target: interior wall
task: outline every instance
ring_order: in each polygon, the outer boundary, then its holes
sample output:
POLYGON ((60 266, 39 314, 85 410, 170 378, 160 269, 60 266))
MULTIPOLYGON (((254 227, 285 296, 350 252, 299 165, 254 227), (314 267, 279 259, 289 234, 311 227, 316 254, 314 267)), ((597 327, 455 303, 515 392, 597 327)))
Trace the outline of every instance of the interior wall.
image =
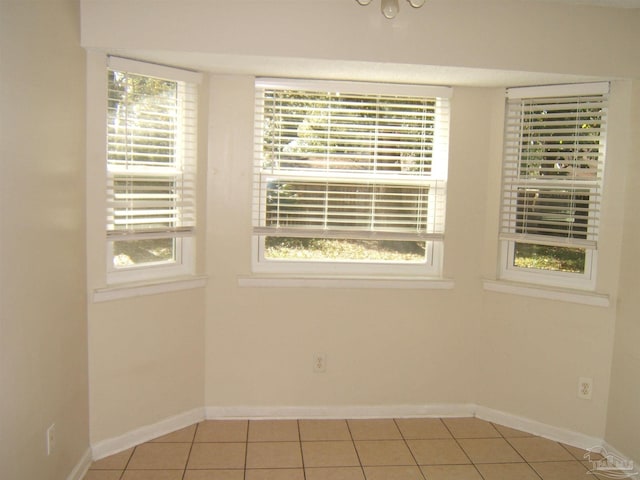
POLYGON ((640 464, 640 437, 637 432, 640 421, 640 412, 638 408, 640 404, 640 336, 640 300, 638 293, 640 286, 638 271, 640 264, 637 248, 640 243, 640 220, 637 213, 639 204, 637 193, 640 189, 640 109, 640 82, 634 81, 631 100, 628 105, 629 125, 631 143, 630 147, 632 160, 626 184, 625 227, 622 247, 620 277, 620 290, 616 323, 615 341, 606 434, 607 442, 640 464))
POLYGON ((0 433, 0 477, 6 479, 65 479, 89 452, 89 432, 87 353, 87 323, 85 298, 84 145, 84 88, 85 54, 79 43, 79 2, 72 0, 39 1, 3 0, 0 4, 0 36, 1 60, 0 83, 0 209, 0 433), (49 457, 46 453, 46 429, 55 423, 55 448, 49 457))
POLYGON ((90 304, 90 332, 89 336, 90 372, 91 443, 95 444, 104 440, 114 438, 131 431, 203 407, 204 397, 204 342, 203 289, 190 290, 153 295, 90 304))
MULTIPOLYGON (((610 295, 611 305, 606 308, 485 291, 483 313, 478 337, 482 364, 477 401, 480 405, 569 430, 583 433, 594 438, 604 438, 616 315, 617 276, 620 259, 620 240, 623 229, 624 189, 627 168, 630 161, 628 150, 630 140, 628 107, 630 99, 627 82, 613 82, 609 107, 606 170, 598 264, 598 281, 595 290, 610 295), (593 398, 588 401, 577 397, 579 377, 593 378, 593 398)), ((497 232, 500 188, 500 175, 494 175, 488 188, 490 209, 485 224, 488 232, 497 232)), ((483 267, 483 278, 495 278, 497 258, 490 253, 498 251, 498 243, 494 235, 487 239, 487 255, 483 267)), ((491 170, 499 170, 501 158, 496 156, 491 170)))
MULTIPOLYGON (((82 46, 155 60, 172 59, 197 68, 205 55, 207 68, 222 70, 216 60, 233 58, 236 69, 211 78, 207 141, 206 272, 210 277, 204 300, 204 402, 209 407, 420 404, 472 402, 600 438, 604 435, 616 306, 601 308, 483 292, 482 278, 495 278, 497 266, 497 224, 502 130, 503 90, 495 88, 454 88, 445 261, 445 275, 456 282, 452 290, 302 289, 238 287, 238 277, 251 274, 250 186, 253 149, 253 74, 263 74, 269 62, 254 63, 256 57, 268 57, 282 65, 331 61, 332 72, 340 78, 376 78, 383 70, 389 78, 402 81, 388 65, 448 66, 502 70, 494 73, 507 85, 512 71, 597 77, 640 77, 634 46, 640 42, 640 11, 501 0, 431 0, 423 9, 407 11, 390 23, 374 8, 336 0, 288 2, 239 0, 232 2, 175 1, 126 3, 129 16, 120 15, 123 1, 82 0, 82 46), (594 377, 594 399, 586 404, 576 402, 578 376, 594 377), (310 372, 313 352, 327 353, 327 373, 320 375, 310 372), (598 42, 581 43, 585 31, 599 32, 598 42), (410 48, 406 45, 435 46, 439 48, 410 48)), ((598 290, 615 300, 617 293, 622 196, 627 161, 624 134, 615 132, 609 143, 619 161, 607 175, 608 193, 601 251, 605 266, 599 273, 598 290)), ((92 414, 92 424, 108 425, 125 406, 92 414)), ((117 378, 92 375, 92 392, 117 384, 117 378)), ((110 359, 105 353, 91 357, 96 369, 105 370, 110 359)), ((119 431, 139 425, 140 419, 117 423, 119 431)), ((104 341, 99 329, 90 338, 91 349, 104 341)), ((91 321, 107 322, 107 316, 91 311, 91 321)), ((109 336, 119 335, 122 326, 109 325, 109 336)), ((110 316, 118 316, 120 307, 114 303, 110 316)), ((122 359, 122 365, 135 355, 131 350, 122 359)), ((126 383, 132 385, 137 377, 132 373, 126 383)), ((619 103, 629 98, 622 94, 615 97, 619 103)), ((472 83, 476 69, 464 81, 472 83)))
POLYGON ((189 53, 200 52, 230 56, 262 56, 324 60, 445 66, 628 77, 640 77, 640 66, 635 60, 640 11, 514 0, 430 0, 422 9, 412 9, 402 1, 400 13, 392 22, 384 18, 375 2, 365 8, 351 0, 301 0, 297 1, 267 0, 214 0, 166 1, 160 8, 155 0, 139 0, 133 3, 126 0, 81 0, 83 9, 83 45, 87 47, 121 49, 133 48, 148 52, 161 51, 189 53), (597 41, 589 41, 586 32, 597 32, 597 41))
POLYGON ((339 406, 454 404, 473 402, 475 347, 468 331, 473 325, 480 300, 475 270, 481 255, 481 243, 474 242, 469 232, 481 231, 484 215, 484 194, 483 167, 488 161, 488 125, 483 120, 488 105, 486 89, 455 89, 452 102, 451 149, 445 276, 457 279, 454 290, 402 290, 278 288, 250 288, 237 286, 239 277, 251 276, 251 181, 254 84, 252 76, 215 76, 211 82, 208 223, 208 270, 212 275, 208 288, 206 399, 208 407, 339 406), (312 373, 312 356, 316 351, 327 354, 327 373, 312 373), (466 201, 470 196, 476 199, 471 207, 466 201))
MULTIPOLYGON (((184 413, 204 408, 204 322, 205 290, 198 288, 139 296, 134 290, 118 289, 106 284, 106 240, 104 232, 106 204, 106 127, 106 55, 90 51, 87 56, 87 135, 88 141, 86 185, 87 193, 87 276, 89 328, 88 333, 90 392, 90 436, 92 445, 184 413), (95 292, 125 292, 128 297, 96 302, 95 292)), ((206 224, 205 210, 207 89, 202 90, 202 128, 198 170, 201 174, 198 186, 198 225, 206 224)), ((206 246, 203 227, 196 236, 197 260, 194 273, 203 274, 206 246)))

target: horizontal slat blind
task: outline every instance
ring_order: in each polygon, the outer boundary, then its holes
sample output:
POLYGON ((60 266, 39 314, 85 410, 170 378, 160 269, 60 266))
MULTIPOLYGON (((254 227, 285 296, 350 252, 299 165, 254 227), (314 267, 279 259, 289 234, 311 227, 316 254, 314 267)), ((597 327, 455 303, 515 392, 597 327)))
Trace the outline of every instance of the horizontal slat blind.
POLYGON ((517 88, 509 92, 507 104, 502 195, 501 238, 525 243, 584 248, 597 248, 598 231, 605 152, 606 121, 608 95, 602 92, 602 84, 595 84, 592 89, 597 93, 589 94, 589 86, 581 85, 575 89, 580 94, 573 94, 570 88, 563 87, 564 96, 554 96, 553 86, 536 90, 540 97, 519 97, 517 88))
POLYGON ((421 97, 387 93, 371 94, 371 84, 366 84, 366 93, 359 92, 355 83, 341 84, 342 91, 336 91, 338 85, 328 82, 321 91, 322 83, 289 82, 261 80, 256 83, 256 133, 254 177, 254 233, 259 235, 335 238, 360 238, 421 240, 442 237, 444 232, 449 106, 448 97, 421 97))
POLYGON ((113 68, 108 71, 107 169, 108 173, 107 202, 107 235, 110 240, 177 237, 192 234, 195 223, 195 149, 197 88, 195 84, 183 81, 143 75, 113 68))

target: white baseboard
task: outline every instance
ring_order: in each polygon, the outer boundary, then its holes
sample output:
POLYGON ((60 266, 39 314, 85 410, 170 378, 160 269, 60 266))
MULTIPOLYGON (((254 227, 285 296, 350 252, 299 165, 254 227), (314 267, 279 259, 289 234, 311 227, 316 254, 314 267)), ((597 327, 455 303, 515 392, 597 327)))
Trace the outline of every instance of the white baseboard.
POLYGON ((81 480, 91 462, 122 451, 160 436, 164 435, 207 419, 335 419, 380 418, 443 417, 475 417, 586 450, 596 447, 602 447, 624 459, 628 458, 601 439, 515 415, 473 404, 435 404, 431 405, 399 405, 377 406, 370 405, 348 406, 288 406, 283 407, 269 406, 237 406, 229 407, 213 406, 195 409, 134 430, 114 438, 104 440, 94 444, 71 474, 67 480, 81 480))
POLYGON ((601 446, 603 445, 603 440, 598 438, 589 436, 581 433, 553 426, 511 414, 481 406, 476 406, 475 417, 485 420, 529 433, 572 446, 584 449, 601 446))
POLYGON ((86 474, 91 464, 92 460, 92 453, 91 448, 88 448, 83 455, 78 463, 67 477, 67 480, 82 480, 86 474))
POLYGON ((316 419, 393 418, 428 417, 468 417, 474 415, 475 408, 474 404, 435 404, 431 405, 348 406, 264 407, 249 406, 229 407, 206 407, 206 419, 316 419))
POLYGON ((131 431, 117 437, 104 440, 92 445, 92 456, 93 460, 97 460, 113 454, 118 453, 134 446, 199 422, 205 419, 205 408, 198 408, 169 418, 168 418, 154 424, 145 426, 131 431))

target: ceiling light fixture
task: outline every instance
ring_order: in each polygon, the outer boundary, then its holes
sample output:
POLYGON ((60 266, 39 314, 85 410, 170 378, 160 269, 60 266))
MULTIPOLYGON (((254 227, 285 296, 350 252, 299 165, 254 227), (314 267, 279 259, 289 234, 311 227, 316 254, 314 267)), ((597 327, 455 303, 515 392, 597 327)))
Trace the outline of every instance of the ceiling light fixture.
MULTIPOLYGON (((398 14, 399 10, 399 4, 398 0, 381 0, 381 11, 384 16, 388 19, 392 19, 398 14)), ((415 8, 419 8, 423 6, 426 0, 406 0, 410 5, 415 8)), ((365 6, 370 4, 372 0, 356 0, 359 4, 365 6)))

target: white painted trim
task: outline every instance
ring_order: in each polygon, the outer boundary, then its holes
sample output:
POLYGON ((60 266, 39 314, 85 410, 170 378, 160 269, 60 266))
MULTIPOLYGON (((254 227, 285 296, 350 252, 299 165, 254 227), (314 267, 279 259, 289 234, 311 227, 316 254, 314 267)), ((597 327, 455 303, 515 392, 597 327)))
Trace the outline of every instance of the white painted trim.
POLYGON ((513 282, 490 280, 484 279, 483 284, 484 290, 496 292, 539 298, 547 299, 607 308, 612 304, 609 295, 592 292, 586 292, 570 290, 559 288, 551 288, 526 284, 521 284, 513 282))
POLYGON ((481 406, 477 406, 476 411, 476 417, 480 419, 492 422, 552 440, 583 449, 588 449, 597 446, 602 446, 603 440, 599 438, 562 428, 549 425, 533 420, 481 406))
POLYGON ((87 448, 79 461, 68 476, 67 475, 67 480, 82 480, 86 474, 88 470, 91 465, 92 459, 92 453, 91 448, 87 448))
POLYGON ((161 436, 202 421, 205 419, 205 408, 198 408, 160 421, 154 424, 144 426, 113 438, 104 440, 92 445, 92 455, 94 461, 122 451, 161 436))
POLYGON ((89 467, 92 459, 97 460, 207 419, 347 419, 369 418, 460 417, 475 417, 586 450, 596 447, 603 447, 623 459, 629 458, 601 439, 563 428, 557 427, 516 415, 469 403, 456 404, 406 405, 387 405, 299 406, 211 406, 192 410, 131 431, 119 436, 96 443, 86 453, 70 475, 66 480, 81 480, 89 467))
POLYGON ((206 419, 344 419, 367 418, 400 418, 423 417, 473 417, 475 408, 474 404, 435 404, 433 405, 400 405, 378 406, 315 406, 297 407, 293 406, 287 407, 248 406, 228 407, 206 407, 206 419))
MULTIPOLYGON (((640 461, 637 461, 622 453, 610 444, 607 442, 603 442, 602 446, 607 453, 612 454, 616 457, 628 462, 633 462, 635 467, 635 472, 638 472, 640 469, 640 461)), ((628 477, 634 479, 638 477, 628 477)))
POLYGON ((207 282, 208 276, 190 276, 188 277, 175 278, 159 281, 154 281, 135 283, 131 283, 115 286, 93 290, 93 302, 96 303, 116 300, 120 299, 178 291, 205 287, 207 282))
POLYGON ((265 287, 288 288, 343 288, 366 289, 454 289, 454 281, 449 279, 379 277, 374 278, 356 277, 317 277, 251 276, 251 277, 238 277, 238 286, 243 287, 265 287))

